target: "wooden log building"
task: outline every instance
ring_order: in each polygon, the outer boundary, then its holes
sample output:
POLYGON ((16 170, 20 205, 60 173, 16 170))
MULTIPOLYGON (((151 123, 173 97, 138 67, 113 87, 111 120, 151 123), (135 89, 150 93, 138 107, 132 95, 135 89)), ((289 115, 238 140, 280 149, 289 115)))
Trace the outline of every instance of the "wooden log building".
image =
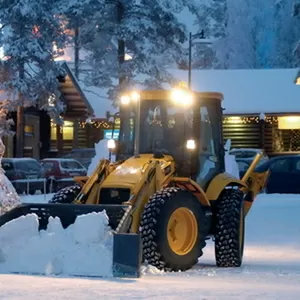
MULTIPOLYGON (((69 152, 75 148, 87 148, 94 147, 94 143, 98 142, 103 136, 103 128, 107 128, 111 126, 107 121, 105 117, 97 119, 97 124, 92 121, 86 125, 86 120, 94 116, 94 110, 75 78, 67 63, 63 63, 62 65, 66 72, 65 76, 59 78, 59 90, 63 101, 65 105, 65 110, 62 115, 64 122, 63 126, 56 125, 50 118, 46 111, 36 109, 35 107, 26 108, 24 115, 25 122, 24 131, 24 157, 32 157, 38 159, 49 157, 60 157, 69 152)), ((7 137, 3 139, 6 146, 6 157, 15 157, 16 134, 12 137, 7 137)), ((5 92, 0 90, 0 100, 5 98, 5 92)), ((9 115, 16 122, 16 113, 14 112, 9 115)), ((12 130, 16 131, 15 125, 12 130)))

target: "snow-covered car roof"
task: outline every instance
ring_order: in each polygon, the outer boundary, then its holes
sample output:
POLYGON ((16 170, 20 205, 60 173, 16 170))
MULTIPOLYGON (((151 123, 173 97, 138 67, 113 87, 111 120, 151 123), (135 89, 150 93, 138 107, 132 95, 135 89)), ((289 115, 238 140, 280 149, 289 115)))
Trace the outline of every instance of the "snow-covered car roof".
POLYGON ((264 151, 264 149, 256 148, 233 148, 229 151, 231 152, 244 151, 256 152, 260 152, 264 151))
POLYGON ((75 161, 79 163, 81 163, 77 160, 72 158, 45 158, 41 160, 41 162, 44 161, 64 161, 62 162, 73 161, 71 162, 75 161))

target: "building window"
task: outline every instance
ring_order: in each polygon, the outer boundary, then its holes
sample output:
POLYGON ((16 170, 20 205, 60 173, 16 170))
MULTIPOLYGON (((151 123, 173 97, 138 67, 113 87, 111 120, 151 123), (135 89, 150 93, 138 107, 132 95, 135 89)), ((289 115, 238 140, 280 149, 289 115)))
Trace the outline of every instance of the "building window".
POLYGON ((277 124, 273 128, 273 152, 300 152, 300 116, 283 116, 276 119, 278 120, 277 124))
MULTIPOLYGON (((70 121, 64 121, 64 123, 62 127, 61 126, 62 132, 63 141, 64 140, 73 140, 74 136, 74 123, 70 121)), ((54 124, 51 120, 51 140, 55 141, 57 139, 56 128, 56 124, 54 124)))
POLYGON ((68 121, 64 121, 63 130, 63 140, 73 140, 74 134, 74 126, 73 122, 68 121))
POLYGON ((24 133, 27 135, 33 135, 34 130, 34 126, 32 125, 25 125, 24 128, 24 133))

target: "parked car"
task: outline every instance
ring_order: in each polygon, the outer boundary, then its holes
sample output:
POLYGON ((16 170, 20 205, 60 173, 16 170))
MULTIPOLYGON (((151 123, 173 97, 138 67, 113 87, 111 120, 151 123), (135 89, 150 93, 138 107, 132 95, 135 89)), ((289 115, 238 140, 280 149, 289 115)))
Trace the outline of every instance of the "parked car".
POLYGON ((85 176, 87 173, 87 169, 81 164, 76 160, 72 159, 60 158, 46 158, 40 161, 45 171, 45 176, 47 179, 47 190, 53 192, 54 192, 64 187, 74 184, 73 177, 78 176, 85 176))
POLYGON ((264 162, 269 159, 268 155, 266 154, 264 149, 252 148, 232 148, 229 153, 235 156, 237 160, 248 161, 251 163, 256 155, 259 153, 260 153, 264 154, 259 163, 260 164, 264 162))
POLYGON ((40 163, 36 160, 32 158, 3 158, 1 163, 6 175, 16 189, 17 193, 21 194, 25 192, 33 195, 38 190, 43 191, 45 178, 45 173, 40 163))
POLYGON ((257 171, 261 172, 269 169, 270 171, 269 179, 268 179, 265 191, 267 193, 291 193, 300 194, 300 155, 287 155, 285 156, 279 156, 271 158, 267 161, 257 167, 257 171))
POLYGON ((242 178, 248 169, 252 161, 240 159, 236 159, 236 161, 238 165, 239 170, 239 174, 240 178, 242 178))
POLYGON ((74 149, 68 154, 63 157, 66 158, 71 158, 76 160, 82 164, 86 167, 88 167, 91 162, 92 158, 96 155, 95 149, 93 148, 80 148, 78 149, 74 149))

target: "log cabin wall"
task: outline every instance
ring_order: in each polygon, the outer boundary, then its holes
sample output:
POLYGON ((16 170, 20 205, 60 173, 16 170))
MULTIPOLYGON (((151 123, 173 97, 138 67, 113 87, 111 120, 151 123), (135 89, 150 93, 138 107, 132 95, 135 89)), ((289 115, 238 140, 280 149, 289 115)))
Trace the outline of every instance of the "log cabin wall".
POLYGON ((259 116, 250 116, 237 115, 233 116, 223 116, 223 126, 224 144, 227 139, 231 139, 232 148, 262 148, 270 156, 300 153, 300 129, 290 130, 282 130, 278 128, 278 115, 273 115, 266 116, 264 120, 260 120, 259 116))
POLYGON ((66 154, 70 152, 74 149, 83 148, 94 148, 95 143, 98 143, 103 137, 103 124, 97 125, 94 123, 90 124, 85 122, 81 122, 77 120, 65 120, 64 126, 60 129, 62 132, 62 139, 61 141, 62 153, 58 154, 58 144, 56 130, 56 125, 52 123, 51 126, 51 156, 61 156, 66 154))
POLYGON ((261 138, 261 125, 258 117, 228 116, 223 117, 223 132, 224 144, 228 138, 231 140, 231 148, 260 148, 262 143, 261 138))

